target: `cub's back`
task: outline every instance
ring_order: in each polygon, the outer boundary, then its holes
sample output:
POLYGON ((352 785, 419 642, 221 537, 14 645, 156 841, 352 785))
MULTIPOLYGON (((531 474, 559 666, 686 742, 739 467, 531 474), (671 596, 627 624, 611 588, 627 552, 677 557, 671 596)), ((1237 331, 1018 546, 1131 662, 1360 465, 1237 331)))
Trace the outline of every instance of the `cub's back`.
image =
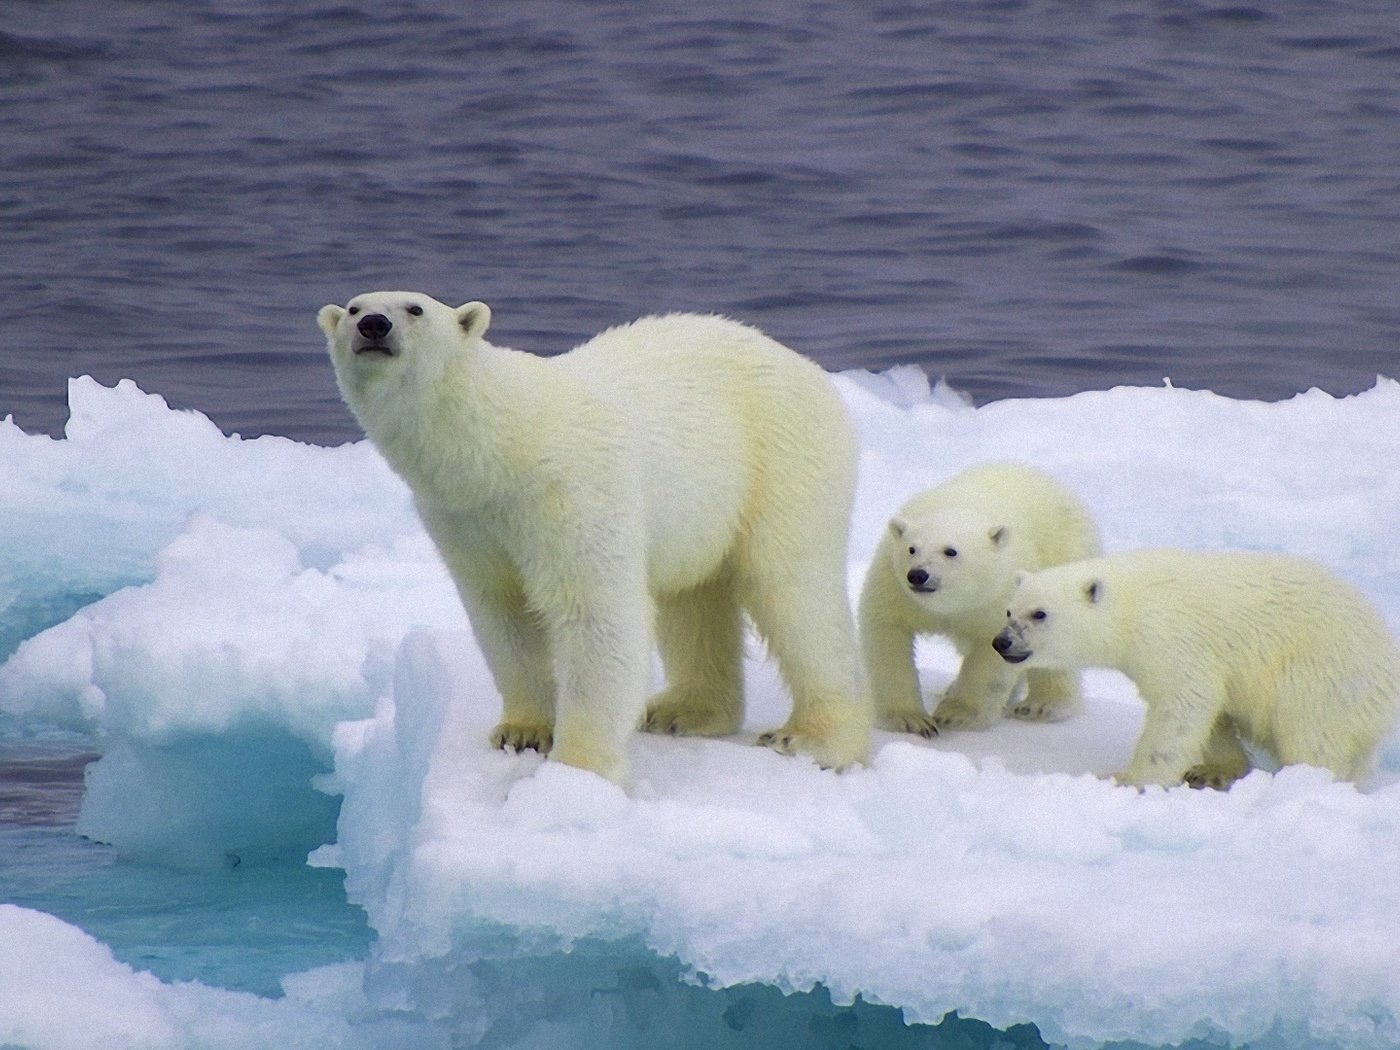
POLYGON ((1287 554, 1233 550, 1199 551, 1163 549, 1128 552, 1105 559, 1110 576, 1123 571, 1141 594, 1171 593, 1178 613, 1226 632, 1251 631, 1271 637, 1294 637, 1324 645, 1344 641, 1351 648, 1361 636, 1376 644, 1393 645, 1383 618, 1366 596, 1359 590, 1317 562, 1287 554))
POLYGON ((1101 549, 1097 525, 1079 498, 1062 483, 1037 468, 1015 462, 993 462, 971 467, 940 485, 911 499, 902 514, 907 517, 951 511, 960 513, 973 511, 985 517, 989 525, 1004 525, 1019 532, 1018 541, 1026 552, 1026 568, 1040 568, 1097 555, 1101 549))

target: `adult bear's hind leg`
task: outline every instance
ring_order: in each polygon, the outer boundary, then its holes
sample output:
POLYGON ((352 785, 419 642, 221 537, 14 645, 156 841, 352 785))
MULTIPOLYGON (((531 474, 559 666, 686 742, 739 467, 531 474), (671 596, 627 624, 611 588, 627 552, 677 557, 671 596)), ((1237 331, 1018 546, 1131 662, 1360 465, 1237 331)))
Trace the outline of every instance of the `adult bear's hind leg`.
POLYGON ((784 725, 762 736, 759 743, 784 753, 805 752, 826 768, 843 768, 866 760, 873 718, 858 662, 854 628, 844 585, 844 565, 838 573, 829 565, 798 563, 765 576, 761 573, 745 587, 750 592, 746 605, 778 666, 793 699, 792 713, 784 725))
POLYGON ((739 732, 743 715, 743 626, 731 572, 724 570, 716 577, 684 592, 657 598, 657 638, 668 685, 649 701, 643 725, 648 732, 679 735, 722 736, 739 732))

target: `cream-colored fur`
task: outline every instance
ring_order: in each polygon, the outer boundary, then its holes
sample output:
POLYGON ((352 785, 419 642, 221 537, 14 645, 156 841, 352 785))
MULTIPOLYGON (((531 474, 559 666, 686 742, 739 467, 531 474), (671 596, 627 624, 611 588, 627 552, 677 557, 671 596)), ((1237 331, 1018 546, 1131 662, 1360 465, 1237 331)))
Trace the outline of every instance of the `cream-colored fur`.
POLYGON ((1374 752, 1394 724, 1400 704, 1400 654, 1381 616, 1361 594, 1316 564, 1289 556, 1262 553, 1153 550, 1106 556, 1029 575, 1019 584, 996 647, 1019 666, 1061 668, 1102 667, 1117 668, 1133 680, 1148 710, 1130 765, 1116 777, 1124 783, 1226 786, 1250 768, 1240 738, 1268 751, 1283 764, 1302 763, 1326 768, 1342 779, 1363 779, 1370 770, 1374 752))
POLYGON ((1025 465, 1006 463, 973 467, 939 486, 912 497, 893 518, 874 555, 862 589, 858 613, 864 661, 880 727, 929 736, 942 729, 985 728, 996 722, 1025 683, 1010 713, 1018 718, 1059 721, 1080 708, 1078 675, 1057 671, 1024 672, 1003 662, 990 644, 1005 622, 1005 610, 1018 570, 1036 569, 1098 554, 1098 533, 1090 515, 1076 497, 1048 475, 1025 465), (914 658, 915 639, 920 635, 946 635, 963 657, 959 672, 931 715, 924 709, 914 658))
POLYGON ((417 292, 372 292, 319 312, 340 390, 365 431, 413 491, 421 516, 452 574, 503 699, 503 719, 492 735, 497 747, 552 749, 552 757, 620 781, 627 775, 626 740, 640 722, 657 733, 720 735, 738 732, 743 716, 743 610, 747 610, 775 657, 794 700, 790 719, 761 741, 781 751, 804 751, 832 768, 864 759, 870 728, 845 585, 847 535, 857 459, 854 431, 838 395, 821 369, 752 328, 723 318, 688 315, 653 317, 607 331, 558 358, 542 358, 488 344, 489 308, 475 301, 454 309, 417 292), (646 704, 654 623, 668 685, 646 704))

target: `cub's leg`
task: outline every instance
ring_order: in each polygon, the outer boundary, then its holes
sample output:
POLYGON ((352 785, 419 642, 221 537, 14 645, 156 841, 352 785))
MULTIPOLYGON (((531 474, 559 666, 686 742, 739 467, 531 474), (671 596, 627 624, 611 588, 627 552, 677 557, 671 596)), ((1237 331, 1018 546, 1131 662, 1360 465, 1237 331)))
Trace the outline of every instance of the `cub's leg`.
POLYGON ((889 602, 882 574, 873 568, 862 591, 859 615, 860 644, 877 727, 888 731, 913 733, 927 738, 937 734, 932 716, 924 709, 915 660, 915 635, 910 629, 884 613, 884 608, 889 602))
POLYGON ((1228 716, 1222 714, 1217 720, 1206 743, 1201 762, 1186 771, 1184 778, 1190 786, 1198 788, 1210 787, 1219 790, 1227 789, 1236 780, 1244 776, 1250 769, 1249 758, 1240 742, 1234 723, 1228 716))
POLYGON ((1033 721, 1052 722, 1064 720, 1080 712, 1082 705, 1079 675, 1074 672, 1040 669, 1032 669, 1027 674, 1027 688, 1025 697, 1013 706, 1010 713, 1015 718, 1033 721))
POLYGON ((986 729, 1000 720, 1020 675, 1014 667, 1006 663, 991 645, 975 647, 965 655, 957 675, 934 710, 933 719, 939 730, 986 729))
POLYGON ((1187 682, 1179 684, 1170 694, 1145 691, 1139 686, 1146 708, 1143 727, 1129 766, 1114 777, 1121 783, 1137 786, 1154 784, 1168 786, 1182 783, 1190 769, 1200 764, 1219 718, 1225 699, 1222 690, 1202 682, 1187 682))

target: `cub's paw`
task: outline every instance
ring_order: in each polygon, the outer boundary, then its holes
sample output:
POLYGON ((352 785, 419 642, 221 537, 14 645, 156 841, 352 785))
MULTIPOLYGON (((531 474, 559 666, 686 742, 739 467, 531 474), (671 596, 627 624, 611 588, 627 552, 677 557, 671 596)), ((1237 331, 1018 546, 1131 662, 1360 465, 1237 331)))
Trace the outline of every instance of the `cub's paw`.
POLYGON ((1138 772, 1130 767, 1112 775, 1111 780, 1118 785, 1134 789, 1142 793, 1153 787, 1172 788, 1182 785, 1183 781, 1179 776, 1175 778, 1160 774, 1138 772))
POLYGON ((1150 785, 1150 781, 1138 776, 1130 770, 1125 769, 1114 773, 1105 778, 1112 783, 1122 787, 1131 788, 1141 793, 1150 785))
POLYGON ((490 736, 491 745, 497 749, 514 751, 518 753, 525 750, 534 750, 543 755, 548 753, 553 745, 553 729, 549 724, 537 722, 502 722, 493 729, 490 736))
POLYGON ((1210 788, 1216 790, 1227 790, 1242 775, 1237 771, 1201 765, 1191 768, 1185 774, 1183 778, 1186 784, 1193 788, 1199 789, 1210 788))
POLYGON ((999 720, 998 713, 960 705, 944 705, 939 706, 934 712, 931 718, 937 732, 961 730, 984 730, 989 728, 999 720))
POLYGON ((1009 708, 1009 714, 1016 719, 1039 722, 1056 722, 1066 720, 1079 712, 1081 706, 1077 700, 1061 698, 1042 700, 1028 697, 1009 708))
POLYGON ((927 739, 938 735, 938 727, 932 715, 920 710, 916 711, 901 711, 882 714, 877 719, 877 727, 888 732, 914 734, 927 739))

